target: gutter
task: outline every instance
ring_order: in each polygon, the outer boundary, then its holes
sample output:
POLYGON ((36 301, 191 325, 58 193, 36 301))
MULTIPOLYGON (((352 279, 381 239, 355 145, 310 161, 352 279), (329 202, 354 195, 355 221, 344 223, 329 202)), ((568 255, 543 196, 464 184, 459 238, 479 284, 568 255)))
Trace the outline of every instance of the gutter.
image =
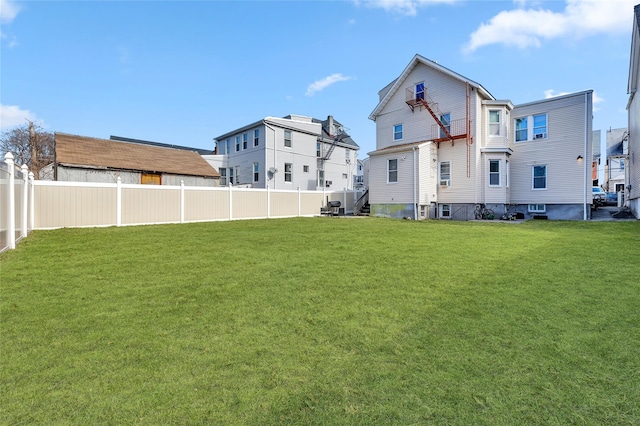
POLYGON ((584 96, 585 98, 585 126, 584 143, 583 168, 584 172, 583 181, 584 186, 583 197, 583 220, 587 220, 587 182, 587 165, 588 159, 587 155, 588 147, 588 100, 588 92, 585 92, 584 96))
POLYGON ((413 198, 414 216, 414 220, 418 220, 417 203, 417 183, 416 174, 417 170, 416 159, 416 151, 417 147, 415 145, 412 150, 413 150, 413 198))

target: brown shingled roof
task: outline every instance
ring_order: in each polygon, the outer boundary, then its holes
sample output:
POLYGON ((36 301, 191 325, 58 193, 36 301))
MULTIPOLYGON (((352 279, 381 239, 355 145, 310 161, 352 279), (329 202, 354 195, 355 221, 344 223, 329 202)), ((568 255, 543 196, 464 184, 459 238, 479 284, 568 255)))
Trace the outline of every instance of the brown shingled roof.
POLYGON ((56 160, 58 164, 70 166, 82 166, 86 167, 164 173, 192 176, 219 177, 219 173, 203 158, 196 152, 177 149, 166 148, 72 135, 63 133, 54 133, 55 143, 56 160))

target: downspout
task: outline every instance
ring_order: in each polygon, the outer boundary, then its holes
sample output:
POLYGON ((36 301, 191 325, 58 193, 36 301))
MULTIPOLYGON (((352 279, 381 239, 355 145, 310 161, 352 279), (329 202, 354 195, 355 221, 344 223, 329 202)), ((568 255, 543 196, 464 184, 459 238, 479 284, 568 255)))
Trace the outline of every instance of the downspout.
MULTIPOLYGON (((270 126, 264 119, 263 122, 264 126, 272 131, 273 131, 273 141, 274 157, 274 161, 273 168, 277 170, 276 153, 276 133, 275 129, 270 126)), ((267 164, 267 159, 266 161, 267 153, 267 144, 266 131, 265 134, 265 168, 268 173, 267 164)), ((274 190, 276 187, 276 177, 275 173, 272 173, 273 187, 274 190)))
POLYGON ((416 175, 417 175, 416 152, 416 148, 414 145, 413 150, 413 198, 414 216, 414 220, 418 220, 417 203, 417 180, 416 175))
POLYGON ((587 158, 588 144, 588 93, 585 93, 585 130, 584 139, 583 172, 584 170, 583 183, 584 187, 583 194, 583 220, 587 221, 587 178, 588 180, 587 170, 588 156, 587 158))

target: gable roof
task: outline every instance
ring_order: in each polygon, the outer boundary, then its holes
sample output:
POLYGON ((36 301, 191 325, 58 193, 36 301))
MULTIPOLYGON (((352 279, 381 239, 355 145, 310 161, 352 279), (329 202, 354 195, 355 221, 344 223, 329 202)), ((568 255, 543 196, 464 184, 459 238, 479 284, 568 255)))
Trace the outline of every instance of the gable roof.
MULTIPOLYGON (((369 116, 369 119, 375 121, 376 117, 388 102, 393 95, 403 86, 406 79, 410 73, 417 65, 422 64, 441 72, 464 83, 467 82, 479 92, 487 98, 492 100, 496 99, 487 90, 478 83, 471 80, 443 66, 420 55, 416 54, 401 74, 391 85, 384 96, 369 116)), ((382 93, 390 85, 388 85, 379 93, 382 93)))
POLYGON ((179 149, 175 149, 80 136, 56 132, 54 135, 56 163, 61 165, 105 169, 125 170, 218 178, 219 174, 203 157, 196 152, 179 149))
POLYGON ((178 149, 190 151, 194 151, 201 155, 213 155, 215 154, 214 150, 203 149, 201 148, 187 147, 183 146, 150 141, 137 139, 118 136, 111 135, 110 140, 148 145, 161 147, 168 148, 178 149))

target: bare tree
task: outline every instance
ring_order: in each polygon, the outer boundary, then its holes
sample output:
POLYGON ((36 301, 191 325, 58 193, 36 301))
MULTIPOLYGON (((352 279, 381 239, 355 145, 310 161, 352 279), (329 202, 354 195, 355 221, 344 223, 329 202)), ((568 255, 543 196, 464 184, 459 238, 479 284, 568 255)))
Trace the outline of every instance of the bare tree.
POLYGON ((44 167, 53 162, 54 158, 54 137, 53 133, 44 131, 41 127, 31 121, 11 130, 3 132, 0 138, 0 151, 3 153, 11 152, 14 156, 15 165, 19 166, 26 164, 30 171, 34 173, 36 179, 41 178, 41 172, 44 167))

